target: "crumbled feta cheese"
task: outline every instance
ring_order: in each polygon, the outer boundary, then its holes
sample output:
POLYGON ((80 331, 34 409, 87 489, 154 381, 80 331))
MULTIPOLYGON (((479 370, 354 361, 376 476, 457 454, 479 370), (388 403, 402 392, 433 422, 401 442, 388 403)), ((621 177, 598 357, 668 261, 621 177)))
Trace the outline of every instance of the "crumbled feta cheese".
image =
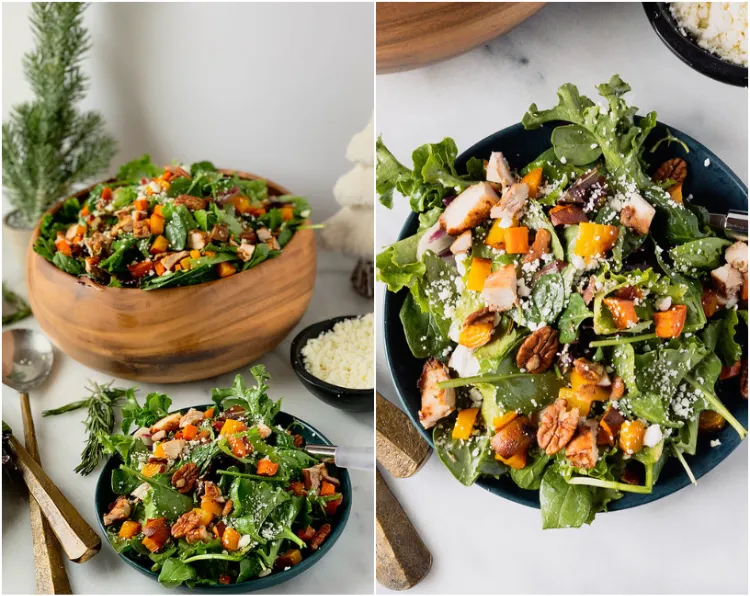
POLYGON ((706 158, 704 161, 704 167, 709 167, 711 164, 711 162, 709 158, 706 158))
POLYGON ((722 444, 720 440, 718 439, 714 439, 710 441, 710 447, 713 448, 720 446, 722 444))
POLYGON ((747 11, 747 3, 741 2, 670 2, 670 12, 677 22, 680 32, 685 36, 689 35, 700 47, 715 54, 723 60, 744 66, 748 66, 747 43, 747 32, 748 28, 747 11))
POLYGON ((341 387, 367 389, 374 387, 373 354, 373 314, 369 313, 360 317, 342 320, 334 325, 333 329, 307 341, 301 351, 306 370, 321 380, 341 387))
POLYGON ((644 435, 643 444, 648 447, 653 447, 657 445, 663 438, 663 434, 661 430, 660 425, 656 424, 651 424, 646 430, 644 435))
POLYGON ((664 311, 668 310, 671 306, 672 302, 672 298, 669 296, 665 296, 660 298, 655 301, 655 308, 660 311, 664 311))

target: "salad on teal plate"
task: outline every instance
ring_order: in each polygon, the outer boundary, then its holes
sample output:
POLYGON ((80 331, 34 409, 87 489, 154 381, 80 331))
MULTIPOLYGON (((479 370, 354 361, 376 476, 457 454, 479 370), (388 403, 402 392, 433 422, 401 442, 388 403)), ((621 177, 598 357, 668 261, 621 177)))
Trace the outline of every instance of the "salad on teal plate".
POLYGON ((280 403, 267 396, 269 376, 261 364, 251 370, 257 384, 249 388, 238 374, 232 387, 212 390, 213 404, 169 413, 170 397, 151 392, 141 407, 131 389, 123 410, 122 434, 101 437, 106 451, 113 455, 101 475, 97 490, 97 505, 103 530, 113 548, 131 565, 169 587, 222 587, 252 591, 288 580, 315 563, 327 552, 343 530, 351 507, 351 484, 345 471, 304 451, 305 442, 329 443, 316 429, 280 411, 280 403))
POLYGON ((411 169, 400 163, 379 138, 377 145, 377 189, 382 204, 390 208, 395 191, 407 198, 414 213, 400 240, 377 255, 378 277, 392 293, 385 300, 386 349, 394 379, 408 414, 430 436, 443 464, 463 485, 478 483, 509 498, 541 507, 543 528, 579 527, 624 499, 635 505, 657 497, 660 475, 674 460, 682 467, 684 482, 673 481, 668 493, 695 480, 691 458, 701 449, 701 475, 708 448, 722 452, 722 441, 733 446, 746 437, 748 246, 709 227, 709 215, 704 206, 721 187, 718 183, 701 197, 690 192, 707 189, 694 181, 713 174, 709 156, 697 166, 689 152, 694 140, 658 125, 654 111, 639 119, 623 97, 631 88, 616 75, 597 88, 604 102, 597 104, 568 83, 558 89, 558 105, 543 110, 532 104, 519 125, 490 137, 460 157, 453 139, 416 148, 411 169))

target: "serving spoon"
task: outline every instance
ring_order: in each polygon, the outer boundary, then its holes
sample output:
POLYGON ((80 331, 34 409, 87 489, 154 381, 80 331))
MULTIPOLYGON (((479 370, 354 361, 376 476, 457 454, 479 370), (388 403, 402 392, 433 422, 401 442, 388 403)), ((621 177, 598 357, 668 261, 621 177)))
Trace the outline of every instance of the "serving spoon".
POLYGON ((28 392, 40 386, 50 374, 54 359, 52 344, 42 334, 28 329, 16 329, 2 333, 2 383, 19 391, 26 449, 11 435, 9 443, 17 465, 32 496, 29 501, 37 586, 37 593, 72 594, 71 589, 55 537, 59 540, 68 557, 75 562, 84 562, 96 554, 101 546, 101 540, 54 484, 41 467, 39 454, 28 392))
POLYGON ((304 449, 311 454, 333 459, 333 463, 338 467, 343 468, 361 470, 373 470, 375 466, 374 462, 375 458, 373 449, 368 447, 350 447, 314 444, 307 444, 304 449))
POLYGON ((730 210, 727 214, 723 214, 709 213, 709 224, 712 228, 723 232, 729 237, 735 240, 748 241, 748 211, 730 210))

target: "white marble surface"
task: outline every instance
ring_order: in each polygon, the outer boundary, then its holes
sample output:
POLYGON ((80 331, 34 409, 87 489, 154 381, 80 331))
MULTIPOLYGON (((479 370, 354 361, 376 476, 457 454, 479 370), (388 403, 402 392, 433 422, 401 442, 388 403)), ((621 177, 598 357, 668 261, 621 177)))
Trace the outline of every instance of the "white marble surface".
MULTIPOLYGON (((331 253, 319 252, 316 286, 310 305, 301 322, 275 350, 260 359, 272 375, 270 395, 275 398, 283 397, 283 409, 311 423, 337 445, 373 446, 372 413, 350 414, 324 404, 304 389, 289 364, 290 343, 298 331, 314 322, 340 315, 371 312, 373 303, 356 295, 350 288, 349 277, 353 264, 350 260, 331 253)), ((84 441, 83 413, 71 413, 52 418, 43 418, 41 412, 80 398, 87 380, 108 381, 111 377, 83 366, 56 349, 54 371, 47 384, 30 395, 43 465, 52 479, 91 525, 98 529, 93 498, 98 471, 86 478, 74 473, 84 441)), ((345 530, 331 551, 314 567, 293 579, 267 591, 271 593, 372 593, 374 580, 373 561, 374 475, 369 471, 350 471, 353 488, 353 508, 345 530)), ((27 594, 35 592, 32 547, 27 502, 3 479, 2 540, 2 593, 27 594)), ((171 593, 151 580, 134 571, 124 563, 107 543, 96 557, 83 565, 66 564, 74 593, 171 593)), ((235 372, 220 377, 187 384, 168 385, 142 384, 138 394, 141 398, 151 391, 169 393, 175 408, 209 402, 211 388, 231 385, 235 372)), ((22 425, 17 394, 3 385, 2 392, 2 417, 22 438, 22 425)), ((3 278, 15 288, 23 288, 22 272, 10 250, 3 250, 3 278)), ((14 326, 38 329, 35 319, 25 319, 14 326)), ((129 381, 117 380, 116 385, 129 386, 129 381)))
MULTIPOLYGON (((693 486, 645 507, 598 516, 592 527, 542 532, 539 511, 508 502, 477 487, 465 488, 453 479, 434 456, 414 478, 388 481, 435 558, 430 574, 412 592, 430 593, 748 593, 748 450, 744 444, 716 469, 693 486)), ((410 152, 420 144, 453 136, 460 151, 493 132, 519 121, 532 101, 545 108, 556 103, 555 91, 562 82, 575 82, 584 94, 595 94, 593 86, 617 72, 634 88, 630 101, 706 144, 747 183, 748 90, 723 85, 696 73, 671 54, 650 29, 641 4, 580 4, 551 4, 512 32, 459 58, 416 71, 377 77, 377 131, 397 157, 410 165, 410 152)), ((409 210, 406 201, 397 201, 393 211, 378 207, 376 246, 381 247, 394 241, 409 210)), ((378 390, 390 399, 396 398, 384 357, 381 331, 378 332, 378 390)), ((378 313, 382 313, 383 287, 379 284, 376 302, 378 313)))

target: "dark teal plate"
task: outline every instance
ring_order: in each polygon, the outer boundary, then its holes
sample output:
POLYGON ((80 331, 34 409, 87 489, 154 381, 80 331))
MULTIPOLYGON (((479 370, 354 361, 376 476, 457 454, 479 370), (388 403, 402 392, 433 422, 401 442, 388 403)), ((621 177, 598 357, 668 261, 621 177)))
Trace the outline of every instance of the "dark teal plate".
MULTIPOLYGON (((692 194, 698 203, 717 213, 727 212, 731 208, 744 210, 748 208, 747 188, 735 174, 713 153, 700 143, 673 127, 658 123, 645 144, 649 148, 669 130, 688 145, 690 152, 686 155, 679 145, 662 143, 654 154, 646 152, 645 156, 653 170, 670 157, 682 157, 687 161, 689 173, 683 187, 684 196, 692 194), (703 166, 706 159, 710 159, 710 167, 703 166)), ((432 434, 424 429, 418 421, 421 397, 417 387, 417 381, 421 373, 423 361, 414 357, 409 350, 399 318, 399 313, 408 290, 397 293, 386 292, 384 304, 384 339, 386 355, 393 381, 403 407, 420 433, 432 444, 432 434)), ((459 171, 465 171, 466 162, 472 157, 488 159, 492 151, 502 151, 513 168, 522 168, 551 146, 550 138, 554 125, 546 125, 536 130, 528 131, 519 123, 491 135, 473 146, 459 156, 456 165, 459 171)), ((690 484, 689 480, 678 461, 671 457, 664 468, 652 493, 647 495, 629 493, 609 506, 609 510, 620 510, 638 506, 664 497, 690 484)), ((708 436, 701 436, 696 455, 687 459, 697 479, 722 462, 741 442, 736 432, 730 426, 709 438, 720 438, 721 445, 711 449, 708 436)), ((519 488, 509 477, 481 478, 475 483, 496 495, 527 506, 539 508, 538 491, 530 491, 519 488)), ((739 394, 739 380, 736 378, 719 383, 718 395, 736 418, 747 428, 748 404, 739 394)), ((399 240, 413 235, 418 227, 418 216, 412 212, 401 231, 399 240)))
MULTIPOLYGON (((340 480, 344 506, 340 507, 331 521, 332 532, 319 550, 309 555, 297 565, 287 570, 271 574, 265 577, 229 585, 199 586, 190 591, 204 591, 208 592, 219 591, 226 593, 240 593, 253 592, 274 586, 290 580, 314 565, 328 553, 342 533, 350 514, 352 501, 352 488, 348 471, 339 467, 337 476, 340 480)), ((111 472, 120 465, 122 460, 118 457, 112 457, 106 463, 98 479, 95 494, 95 505, 99 527, 105 538, 105 542, 109 542, 106 538, 106 529, 103 524, 102 517, 116 497, 111 488, 111 472)), ((333 445, 326 437, 311 425, 287 413, 281 412, 276 416, 276 423, 286 428, 296 422, 296 432, 302 435, 307 443, 333 445)), ((151 571, 150 567, 120 554, 121 558, 130 566, 157 582, 159 573, 151 571)), ((213 406, 213 404, 205 404, 192 407, 203 410, 213 406)), ((179 412, 185 412, 190 408, 182 408, 179 412)), ((182 590, 190 589, 183 586, 182 590)))

